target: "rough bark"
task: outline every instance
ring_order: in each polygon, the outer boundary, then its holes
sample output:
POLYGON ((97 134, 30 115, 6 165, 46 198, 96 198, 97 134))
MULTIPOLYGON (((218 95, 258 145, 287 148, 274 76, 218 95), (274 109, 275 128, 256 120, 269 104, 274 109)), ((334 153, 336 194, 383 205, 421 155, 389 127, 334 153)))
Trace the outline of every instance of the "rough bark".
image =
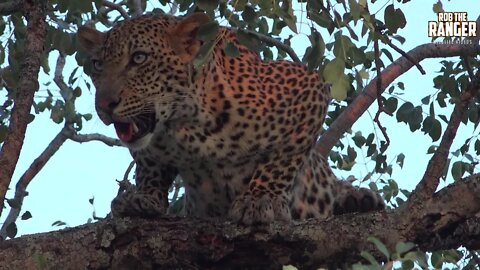
POLYGON ((469 178, 459 181, 443 189, 422 204, 422 211, 413 212, 393 210, 371 213, 342 215, 323 222, 312 220, 287 224, 274 223, 267 228, 242 227, 228 222, 188 219, 177 217, 167 217, 157 220, 135 219, 111 219, 78 227, 55 232, 37 234, 6 241, 0 244, 0 262, 0 269, 266 269, 277 269, 283 264, 291 264, 303 269, 314 269, 320 265, 358 261, 358 251, 363 250, 378 254, 373 245, 366 239, 370 236, 374 236, 384 242, 391 251, 398 241, 408 241, 416 243, 419 250, 428 251, 456 248, 462 246, 473 249, 480 248, 480 219, 474 215, 480 211, 480 175, 475 175, 469 178))
POLYGON ((0 214, 2 213, 5 195, 18 160, 23 143, 28 122, 30 110, 33 102, 34 93, 38 90, 39 84, 37 79, 44 50, 44 43, 46 35, 46 0, 35 1, 31 0, 29 1, 20 1, 17 3, 23 3, 23 10, 27 23, 25 42, 25 57, 22 64, 19 80, 18 93, 15 100, 10 119, 9 129, 0 151, 0 191, 0 214))

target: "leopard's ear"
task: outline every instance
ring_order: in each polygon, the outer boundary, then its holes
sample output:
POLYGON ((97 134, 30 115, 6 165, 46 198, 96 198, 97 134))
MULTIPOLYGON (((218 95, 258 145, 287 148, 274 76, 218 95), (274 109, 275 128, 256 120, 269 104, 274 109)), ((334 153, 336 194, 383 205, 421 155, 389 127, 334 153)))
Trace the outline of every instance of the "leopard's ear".
POLYGON ((78 42, 80 48, 86 51, 89 56, 93 56, 97 54, 103 43, 105 33, 99 31, 95 29, 88 26, 81 26, 78 30, 77 34, 78 42))
POLYGON ((172 48, 184 62, 190 62, 196 55, 201 46, 201 41, 197 39, 197 31, 199 27, 209 22, 210 18, 204 13, 195 13, 182 19, 176 26, 173 30, 169 32, 170 46, 171 44, 172 48))

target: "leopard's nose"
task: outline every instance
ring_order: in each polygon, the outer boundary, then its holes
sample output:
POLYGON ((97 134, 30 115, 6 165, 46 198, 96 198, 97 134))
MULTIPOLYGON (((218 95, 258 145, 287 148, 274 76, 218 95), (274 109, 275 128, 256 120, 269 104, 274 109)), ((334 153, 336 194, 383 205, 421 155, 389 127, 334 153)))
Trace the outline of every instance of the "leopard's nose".
POLYGON ((97 110, 98 110, 111 116, 113 114, 113 110, 116 108, 119 103, 119 100, 117 99, 103 98, 98 97, 100 98, 97 98, 96 103, 97 110))

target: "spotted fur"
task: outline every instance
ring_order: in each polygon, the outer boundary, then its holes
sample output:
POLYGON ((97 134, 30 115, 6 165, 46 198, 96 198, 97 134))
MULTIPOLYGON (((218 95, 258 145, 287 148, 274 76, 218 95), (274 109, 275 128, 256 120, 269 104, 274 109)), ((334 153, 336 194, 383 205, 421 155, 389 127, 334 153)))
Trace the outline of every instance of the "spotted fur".
POLYGON ((326 114, 329 101, 329 87, 313 72, 308 71, 303 65, 287 61, 262 61, 257 54, 239 43, 233 30, 220 27, 216 45, 207 63, 196 70, 191 63, 202 44, 196 37, 196 30, 209 19, 204 14, 195 14, 183 19, 165 15, 148 15, 120 23, 104 34, 86 26, 80 29, 78 35, 80 43, 92 59, 94 68, 91 76, 96 87, 96 108, 101 119, 107 124, 114 123, 119 136, 129 148, 136 162, 136 187, 117 196, 112 203, 113 216, 152 216, 164 214, 168 206, 167 195, 173 180, 178 174, 185 182, 186 214, 202 217, 226 217, 247 224, 295 219, 322 218, 338 213, 378 209, 384 206, 380 197, 366 189, 358 189, 336 179, 326 160, 313 149, 326 114), (239 49, 239 57, 227 56, 224 49, 228 41, 239 49))

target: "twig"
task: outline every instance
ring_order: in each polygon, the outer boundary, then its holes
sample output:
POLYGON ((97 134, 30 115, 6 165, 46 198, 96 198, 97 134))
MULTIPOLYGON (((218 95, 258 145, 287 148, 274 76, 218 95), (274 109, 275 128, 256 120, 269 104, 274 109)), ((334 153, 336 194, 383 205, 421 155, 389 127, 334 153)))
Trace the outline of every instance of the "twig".
POLYGON ((133 2, 134 12, 132 17, 137 17, 142 15, 144 11, 142 7, 142 1, 140 0, 132 0, 133 2))
MULTIPOLYGON (((68 138, 74 141, 81 143, 92 141, 100 141, 104 143, 109 146, 123 146, 120 141, 120 140, 108 137, 104 135, 96 133, 88 134, 79 134, 75 132, 68 133, 68 138)), ((62 73, 64 68, 65 62, 65 57, 63 53, 60 53, 57 59, 55 71, 54 76, 54 81, 63 93, 71 93, 74 91, 64 82, 62 73)))
POLYGON ((121 16, 125 19, 129 19, 130 17, 127 12, 122 6, 106 0, 103 0, 102 3, 105 6, 115 10, 119 12, 121 16))
POLYGON ((385 109, 382 98, 382 81, 381 70, 380 53, 379 49, 378 40, 375 40, 374 43, 375 63, 376 67, 377 79, 376 83, 377 91, 377 98, 378 109, 374 119, 374 121, 377 125, 381 131, 385 139, 385 147, 380 147, 381 153, 385 152, 390 144, 390 140, 385 127, 384 128, 379 119, 380 114, 383 112, 390 116, 394 115, 385 109))
POLYGON ((415 65, 422 75, 425 75, 426 73, 422 66, 419 63, 419 62, 414 59, 408 54, 404 51, 392 43, 390 39, 386 37, 385 37, 381 40, 404 57, 409 61, 415 65))
POLYGON ((171 4, 170 11, 167 13, 170 15, 175 15, 177 13, 178 9, 178 3, 176 2, 172 2, 171 4))
POLYGON ((124 174, 124 176, 122 180, 117 180, 119 187, 117 194, 117 196, 126 191, 132 188, 133 188, 133 186, 131 182, 129 181, 128 176, 133 168, 133 167, 135 164, 135 160, 132 160, 124 174))
POLYGON ((120 140, 116 139, 100 134, 96 133, 86 134, 82 134, 72 133, 69 137, 69 139, 73 140, 73 141, 81 143, 93 141, 99 141, 109 146, 123 146, 123 144, 121 144, 120 140))
POLYGON ((54 74, 54 79, 55 84, 59 87, 61 91, 65 93, 69 92, 71 93, 74 91, 64 82, 62 73, 63 73, 64 68, 65 64, 65 56, 61 51, 57 59, 56 66, 54 74))
POLYGON ((461 57, 461 58, 464 63, 465 69, 466 69, 469 76, 470 80, 474 80, 474 74, 472 69, 468 60, 470 58, 466 57, 461 57))
POLYGON ((16 221, 20 213, 24 198, 26 194, 26 189, 29 184, 32 180, 43 168, 52 156, 58 151, 61 146, 68 138, 69 134, 73 133, 73 129, 72 129, 66 125, 62 129, 54 138, 48 145, 40 155, 34 160, 30 166, 24 173, 20 178, 16 185, 15 193, 14 197, 12 201, 13 203, 9 213, 0 230, 0 239, 6 239, 7 233, 7 227, 16 221))
POLYGON ((243 31, 254 36, 261 41, 265 42, 278 48, 284 51, 291 57, 294 62, 301 63, 301 61, 294 51, 291 47, 281 42, 281 41, 266 35, 249 30, 243 29, 240 31, 243 31))
POLYGON ((128 177, 135 164, 135 160, 132 160, 132 161, 127 168, 127 169, 124 174, 123 180, 128 180, 128 177))
POLYGON ((17 94, 11 114, 9 128, 6 137, 0 150, 0 216, 4 206, 4 199, 19 157, 22 148, 31 107, 33 103, 33 97, 39 86, 37 77, 40 69, 41 61, 44 51, 44 43, 46 36, 46 1, 24 1, 23 6, 24 13, 27 20, 27 25, 26 34, 24 42, 25 46, 24 53, 25 57, 21 66, 17 94))
POLYGON ((422 179, 412 193, 406 205, 405 209, 409 209, 406 211, 411 211, 411 207, 428 199, 433 195, 439 184, 439 180, 442 175, 446 165, 450 148, 456 135, 457 130, 462 120, 463 116, 468 110, 468 106, 472 98, 474 98, 479 90, 480 86, 480 70, 478 70, 474 79, 461 94, 458 102, 456 103, 448 124, 442 138, 439 146, 430 160, 427 166, 426 170, 422 179))
MULTIPOLYGON (((320 153, 325 156, 330 152, 333 147, 343 135, 361 116, 375 100, 378 92, 376 87, 377 77, 371 81, 352 103, 345 109, 329 127, 317 142, 317 148, 320 153)), ((448 44, 428 43, 417 47, 408 52, 411 58, 419 62, 424 59, 433 58, 441 58, 457 56, 477 56, 480 52, 480 45, 476 44, 448 44)), ((381 75, 382 79, 382 91, 384 91, 394 80, 407 71, 414 65, 411 61, 402 56, 383 70, 381 75)))

